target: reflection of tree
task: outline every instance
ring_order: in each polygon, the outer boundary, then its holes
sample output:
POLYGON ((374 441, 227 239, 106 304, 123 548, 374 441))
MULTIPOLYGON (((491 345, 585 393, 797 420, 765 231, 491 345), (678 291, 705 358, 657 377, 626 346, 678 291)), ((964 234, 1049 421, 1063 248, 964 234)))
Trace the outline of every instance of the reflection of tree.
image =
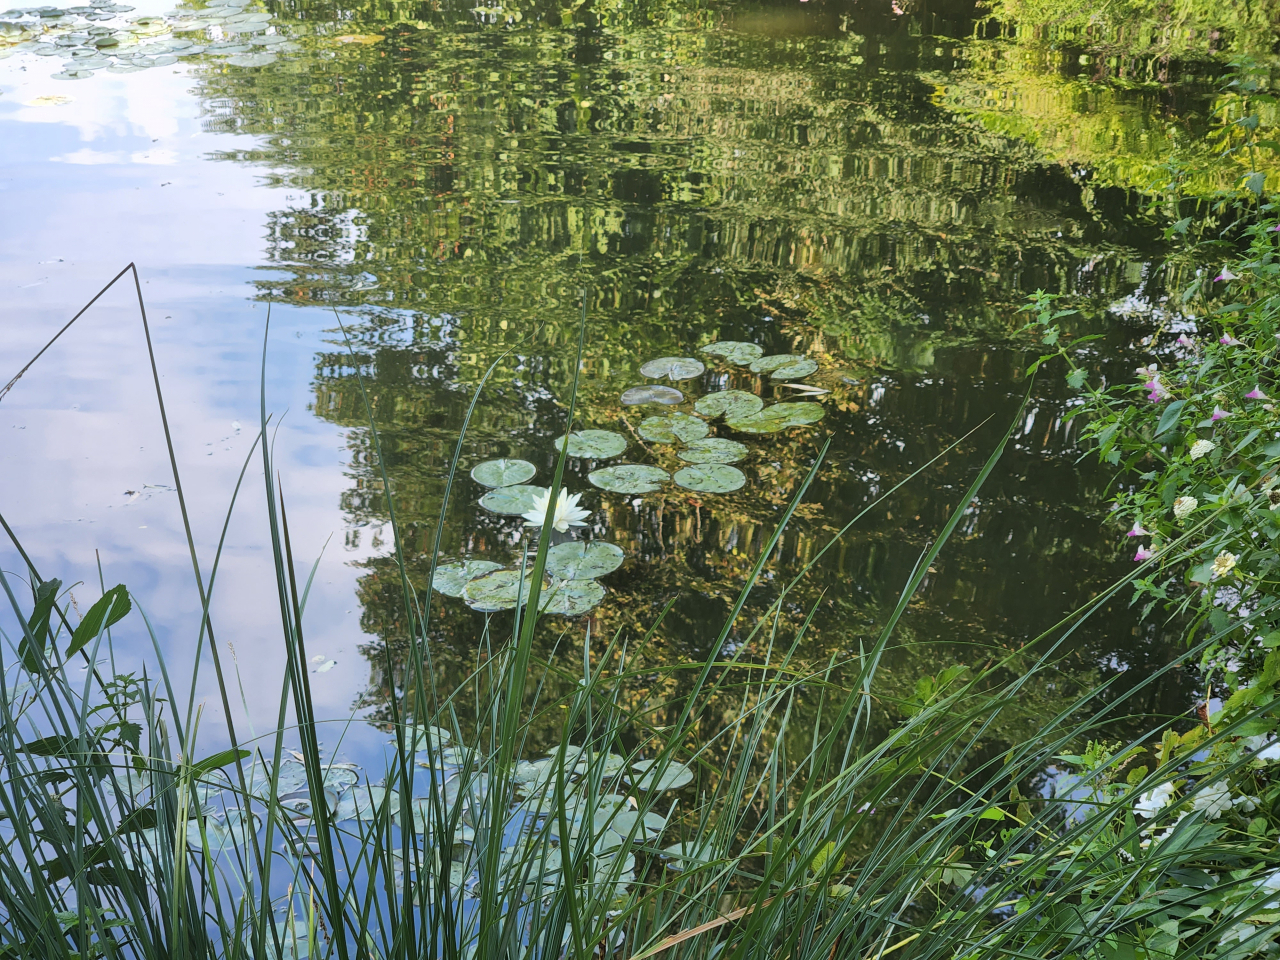
MULTIPOLYGON (((816 608, 802 655, 812 662, 855 649, 874 629, 1020 399, 1025 358, 1009 352, 1027 291, 1045 285, 1102 305, 1132 289, 1144 257, 1083 204, 1080 184, 1021 143, 944 113, 919 75, 950 55, 932 39, 856 35, 856 25, 820 10, 797 33, 794 12, 765 7, 728 25, 713 10, 674 3, 586 5, 574 16, 545 5, 461 6, 295 7, 306 55, 264 70, 205 72, 199 79, 213 127, 258 135, 257 145, 226 157, 264 166, 307 199, 271 216, 268 247, 277 274, 259 283, 263 298, 341 306, 354 346, 319 358, 315 411, 351 428, 353 486, 343 501, 355 524, 380 524, 389 516, 354 370, 366 376, 414 587, 427 597, 426 571, 449 458, 470 390, 490 362, 501 360, 468 431, 465 466, 492 455, 523 456, 549 476, 552 437, 561 432, 582 290, 590 317, 578 425, 625 429, 642 415, 617 403, 642 361, 724 336, 820 357, 829 415, 817 428, 752 439, 746 488, 732 495, 699 498, 677 490, 636 499, 591 492, 596 533, 622 544, 629 557, 591 623, 594 637, 642 636, 670 598, 676 602, 647 656, 666 661, 704 657, 760 546, 828 435, 833 450, 759 589, 754 616, 857 509, 988 416, 996 422, 860 525, 782 605, 777 636, 786 637, 816 608)), ((919 643, 889 658, 903 672, 1021 643, 1118 573, 1094 511, 1104 481, 1086 468, 1061 418, 1067 395, 1042 383, 1024 433, 909 614, 907 632, 919 643)), ((464 476, 441 534, 445 554, 515 559, 520 525, 474 507, 480 491, 464 476)), ((399 576, 389 559, 371 561, 360 586, 365 626, 403 662, 406 634, 399 576)), ((445 686, 474 664, 484 618, 436 596, 431 639, 433 661, 445 686)), ((1160 658, 1154 634, 1119 611, 1075 643, 1086 674, 1111 653, 1136 667, 1160 658)), ((592 490, 575 462, 569 488, 592 490)), ((631 457, 668 458, 633 445, 631 457)), ((400 680, 377 672, 373 688, 400 680)))

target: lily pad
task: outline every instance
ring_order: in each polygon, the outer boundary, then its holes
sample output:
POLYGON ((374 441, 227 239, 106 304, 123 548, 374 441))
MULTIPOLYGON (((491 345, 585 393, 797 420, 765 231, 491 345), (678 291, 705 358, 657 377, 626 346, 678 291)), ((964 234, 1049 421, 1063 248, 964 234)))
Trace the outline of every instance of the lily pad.
POLYGON ((663 357, 647 362, 641 366, 640 372, 643 376, 656 379, 668 379, 674 381, 688 380, 699 376, 706 370, 703 363, 693 358, 683 357, 663 357))
POLYGON ((381 786, 362 786, 348 792, 338 803, 334 816, 336 821, 359 820, 372 821, 378 810, 386 803, 388 816, 394 816, 399 806, 399 794, 381 786))
POLYGON ((784 402, 769 406, 753 416, 728 420, 726 425, 736 431, 755 434, 772 433, 791 427, 812 424, 821 419, 825 414, 824 408, 819 404, 811 402, 784 402))
POLYGON ((653 492, 659 489, 661 484, 671 478, 665 470, 649 465, 625 464, 592 471, 587 478, 594 485, 611 492, 631 494, 640 494, 653 492))
POLYGON ((502 565, 491 561, 475 560, 443 564, 437 567, 432 583, 435 589, 446 596, 460 598, 467 583, 480 576, 501 569, 502 565))
POLYGON ((785 366, 805 359, 802 355, 786 354, 778 354, 761 357, 749 364, 750 371, 757 374, 770 373, 785 366))
POLYGON ((485 575, 467 583, 463 592, 463 598, 473 609, 483 612, 494 612, 516 608, 518 598, 521 604, 526 603, 533 577, 526 575, 522 583, 519 570, 500 570, 485 575))
MULTIPOLYGON (((229 65, 240 67, 260 67, 269 65, 278 59, 274 53, 245 53, 228 57, 226 61, 229 65)), ((247 27, 256 25, 250 24, 241 26, 241 32, 247 27)), ((156 58, 159 65, 159 60, 165 58, 156 58)))
POLYGON ((694 441, 678 451, 679 458, 687 462, 697 464, 727 464, 734 463, 744 458, 748 452, 747 446, 739 442, 724 438, 712 437, 694 441))
POLYGON ((647 417, 640 423, 639 432, 642 437, 653 442, 667 444, 679 442, 687 443, 701 439, 707 435, 709 428, 705 421, 685 413, 673 413, 668 415, 647 417))
MULTIPOLYGON (((567 456, 586 459, 608 459, 619 455, 624 452, 628 444, 626 438, 617 432, 593 429, 588 429, 568 434, 567 456)), ((554 449, 558 454, 566 438, 562 435, 553 442, 554 449)))
POLYGON ((621 404, 630 406, 651 403, 658 403, 666 405, 675 405, 683 402, 684 397, 681 391, 672 387, 655 385, 647 385, 628 388, 621 395, 621 404))
POLYGON ((577 616, 587 613, 601 602, 606 592, 605 588, 593 579, 575 579, 557 582, 548 588, 542 607, 544 613, 568 616, 577 616))
POLYGON ((577 580, 598 578, 614 571, 622 564, 624 551, 614 544, 598 540, 586 542, 572 542, 555 545, 549 549, 545 569, 548 574, 564 580, 577 580))
POLYGON ((718 341, 700 348, 701 352, 714 356, 719 356, 728 362, 740 365, 746 365, 760 358, 764 353, 763 348, 754 343, 739 341, 718 341))
POLYGON ((415 740, 412 746, 413 752, 424 752, 428 750, 438 750, 452 740, 452 733, 448 730, 434 725, 426 725, 417 729, 415 740))
POLYGON ((471 476, 477 482, 487 487, 498 488, 524 483, 535 475, 537 468, 526 460, 500 458, 483 462, 472 469, 471 476))
POLYGON ((638 842, 654 839, 662 834, 667 825, 666 819, 656 812, 649 812, 642 815, 635 811, 628 810, 616 815, 610 824, 610 829, 623 837, 627 837, 635 826, 634 840, 638 842))
POLYGON ((662 853, 672 859, 668 865, 670 869, 679 870, 715 859, 713 850, 710 843, 704 843, 700 844, 695 841, 684 841, 663 848, 662 853))
POLYGON ((662 791, 678 789, 693 781, 693 770, 685 764, 673 760, 667 761, 659 776, 657 766, 658 760, 645 760, 632 764, 632 770, 641 775, 634 779, 634 786, 638 789, 646 791, 662 791))
POLYGON ((731 389, 705 395, 695 402, 694 408, 697 413, 710 418, 724 416, 729 419, 738 419, 751 416, 759 412, 764 407, 764 402, 760 397, 746 391, 731 389))
POLYGON ((534 508, 534 499, 547 493, 547 489, 535 485, 516 484, 497 488, 484 495, 479 502, 482 507, 496 514, 516 516, 522 515, 534 508))
POLYGON ((790 380, 802 378, 816 372, 819 368, 817 362, 809 358, 803 358, 797 361, 784 365, 771 372, 771 380, 790 380))
POLYGON ((673 475, 673 479, 678 486, 698 492, 707 493, 727 493, 741 488, 745 483, 745 475, 738 468, 722 463, 706 463, 682 468, 673 475))

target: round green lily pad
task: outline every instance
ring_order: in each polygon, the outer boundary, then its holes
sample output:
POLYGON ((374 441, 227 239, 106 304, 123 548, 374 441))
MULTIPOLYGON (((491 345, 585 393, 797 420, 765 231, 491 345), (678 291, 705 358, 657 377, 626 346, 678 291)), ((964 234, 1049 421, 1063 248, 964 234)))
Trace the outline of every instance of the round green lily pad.
POLYGON ((477 482, 487 487, 498 488, 524 483, 535 475, 537 467, 525 460, 501 458, 483 462, 472 469, 471 476, 477 482))
POLYGON ((747 446, 739 442, 724 438, 712 437, 694 441, 678 451, 679 459, 696 464, 727 464, 734 463, 744 458, 748 452, 747 446))
POLYGON ((533 578, 527 574, 522 583, 519 571, 513 570, 498 570, 468 582, 464 588, 463 598, 473 609, 483 612, 493 612, 512 609, 516 606, 518 596, 521 604, 526 603, 533 578))
POLYGON ((564 580, 576 580, 597 578, 612 572, 620 566, 624 557, 624 551, 616 545, 605 541, 594 540, 587 542, 572 542, 555 545, 549 549, 545 569, 548 574, 564 580))
POLYGON ((694 358, 682 357, 662 357, 648 362, 641 366, 640 372, 643 376, 656 379, 666 378, 675 381, 692 379, 701 375, 705 370, 704 364, 694 358))
POLYGON ((739 341, 718 341, 700 348, 701 352, 711 355, 721 357, 728 362, 740 365, 746 365, 760 358, 764 353, 763 348, 754 343, 739 341))
POLYGON ((783 365, 772 371, 771 380, 790 380, 802 378, 816 372, 819 368, 818 363, 810 358, 802 358, 794 362, 783 365))
POLYGON ((643 438, 653 442, 667 444, 679 442, 687 443, 704 438, 709 431, 707 424, 699 418, 683 413, 673 413, 668 415, 647 417, 640 423, 639 432, 643 438))
POLYGON ((710 843, 699 844, 695 841, 684 841, 662 848, 663 856, 671 857, 671 861, 668 865, 671 870, 682 870, 689 866, 696 866, 700 863, 710 862, 715 859, 714 852, 710 843))
POLYGON ((651 811, 642 815, 636 811, 625 810, 615 816, 608 829, 626 838, 635 827, 634 841, 638 842, 653 839, 661 835, 666 828, 668 822, 660 814, 651 811))
POLYGON ((432 583, 433 588, 446 596, 457 598, 461 597, 466 584, 475 578, 502 568, 500 564, 491 561, 479 560, 443 564, 437 567, 432 583))
POLYGON ((696 401, 694 407, 695 411, 703 416, 713 418, 722 415, 729 419, 738 419, 751 416, 759 412, 764 407, 764 402, 760 397, 746 391, 731 389, 705 395, 696 401))
POLYGON ((789 364, 805 359, 802 355, 786 354, 762 356, 749 364, 750 371, 757 374, 770 373, 789 364))
POLYGON ((658 403, 666 405, 675 405, 683 402, 684 397, 681 391, 672 387, 655 385, 647 385, 628 388, 621 395, 621 404, 630 406, 651 403, 658 403))
POLYGON ((608 491, 630 494, 640 494, 653 492, 659 489, 661 484, 670 479, 669 475, 665 470, 649 465, 626 464, 600 469, 589 473, 588 480, 594 485, 608 491))
POLYGON ((751 417, 727 420, 727 424, 731 429, 746 433, 760 434, 776 432, 791 427, 815 423, 825 415, 825 411, 821 405, 811 402, 785 402, 775 404, 768 407, 751 417))
POLYGON ((544 613, 568 616, 578 616, 588 612, 600 603, 606 592, 604 587, 592 579, 574 579, 555 583, 547 589, 541 606, 544 613))
MULTIPOLYGON (((627 446, 627 440, 623 435, 612 431, 589 429, 568 434, 568 443, 567 456, 586 459, 608 459, 619 455, 624 452, 627 446)), ((558 454, 566 437, 562 435, 553 441, 554 451, 558 454)))
POLYGON ((645 791, 656 790, 661 791, 677 789, 686 785, 693 780, 693 770, 684 764, 673 760, 667 762, 658 776, 658 760, 645 760, 632 764, 632 770, 641 775, 634 779, 634 786, 645 791))
POLYGON ((547 489, 535 485, 515 484, 497 488, 484 495, 479 502, 482 507, 500 515, 523 515, 534 507, 534 498, 546 494, 547 489))
POLYGON ((682 468, 672 476, 676 484, 686 489, 704 493, 727 493, 741 488, 745 483, 745 475, 735 467, 720 463, 707 463, 682 468))

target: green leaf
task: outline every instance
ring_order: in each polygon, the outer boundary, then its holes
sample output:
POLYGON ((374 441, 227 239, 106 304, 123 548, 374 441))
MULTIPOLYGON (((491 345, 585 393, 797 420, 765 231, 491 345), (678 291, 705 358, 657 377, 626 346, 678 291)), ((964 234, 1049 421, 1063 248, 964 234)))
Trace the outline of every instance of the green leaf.
POLYGON ((1265 173, 1259 172, 1254 172, 1247 177, 1245 181, 1245 187, 1257 196, 1261 196, 1265 187, 1266 179, 1265 173))
POLYGON ((675 388, 661 385, 647 385, 628 388, 621 393, 620 401, 625 406, 641 405, 647 403, 659 403, 665 405, 675 405, 683 402, 684 397, 681 391, 675 388))
POLYGON ((501 458, 482 462, 472 469, 471 476, 475 481, 487 487, 498 488, 524 483, 536 475, 536 467, 531 463, 518 459, 501 458))
POLYGON ((719 463, 709 463, 685 467, 677 471, 672 478, 676 484, 686 489, 704 493, 727 493, 741 488, 745 483, 745 475, 735 467, 719 463))
POLYGON ((979 819, 993 820, 998 822, 1004 820, 1006 815, 999 807, 992 807, 985 810, 979 815, 979 819))
POLYGON ((695 412, 703 416, 711 418, 723 416, 729 419, 738 419, 752 416, 761 411, 764 406, 764 401, 754 394, 741 390, 731 389, 705 395, 697 400, 694 405, 695 412))
POLYGON ((588 481, 606 491, 630 494, 640 494, 653 492, 660 489, 661 484, 670 479, 669 475, 665 470, 649 465, 625 464, 592 471, 588 476, 588 481))
POLYGON ((1087 377, 1087 371, 1083 368, 1076 368, 1070 372, 1066 378, 1068 385, 1074 389, 1078 389, 1082 387, 1087 377))
POLYGON ((694 441, 677 452, 679 459, 692 463, 699 464, 720 463, 725 464, 737 462, 745 457, 749 451, 746 445, 729 439, 714 437, 694 441))
POLYGON ((486 574, 501 569, 502 565, 493 561, 479 560, 468 560, 468 561, 449 563, 438 566, 431 584, 434 589, 446 596, 460 598, 468 582, 486 574))
MULTIPOLYGON (((815 874, 821 873, 836 852, 837 844, 829 840, 813 857, 809 866, 810 871, 815 874)), ((840 853, 829 872, 834 875, 842 872, 845 862, 845 855, 840 853)))
MULTIPOLYGON (((589 429, 568 434, 567 456, 582 459, 608 459, 622 454, 627 449, 627 440, 623 435, 613 431, 589 429)), ((553 441, 554 450, 558 454, 566 438, 562 435, 553 441)))
POLYGON ((694 358, 680 357, 662 357, 648 362, 641 366, 640 372, 643 376, 656 379, 666 378, 675 381, 692 379, 701 375, 705 370, 704 364, 694 358))
POLYGON ((532 583, 532 577, 527 574, 522 582, 519 570, 499 570, 473 580, 466 584, 463 593, 463 598, 473 609, 483 612, 496 612, 515 608, 518 599, 521 605, 527 603, 532 583))
POLYGON ((639 425, 639 432, 645 439, 655 443, 668 444, 679 442, 688 443, 706 437, 709 431, 706 422, 697 417, 682 413, 673 413, 668 415, 646 417, 639 425))
POLYGON ((555 582, 547 588, 540 603, 543 613, 567 616, 579 616, 588 612, 600 603, 606 592, 605 588, 593 579, 574 579, 555 582))
POLYGON ((228 749, 212 755, 191 765, 190 769, 193 777, 199 778, 214 770, 250 756, 250 751, 241 749, 240 750, 228 749))
POLYGON ((701 352, 715 356, 719 356, 731 363, 742 365, 746 365, 761 357, 764 351, 759 345, 753 343, 740 341, 719 341, 700 348, 701 352))
POLYGON ((27 626, 31 637, 35 640, 36 645, 34 649, 25 635, 19 646, 19 655, 24 666, 30 672, 38 671, 44 657, 44 649, 48 639, 50 618, 62 582, 56 578, 41 583, 36 589, 34 607, 27 626))
POLYGON ((60 735, 55 735, 42 738, 23 745, 22 751, 32 755, 50 757, 67 757, 71 756, 70 748, 79 743, 78 738, 60 735))
POLYGON ((624 551, 614 544, 598 540, 586 542, 573 542, 558 544, 550 548, 547 555, 545 570, 549 575, 566 580, 594 579, 611 573, 620 566, 624 558, 624 551))
POLYGON ((1166 407, 1161 416, 1154 437, 1158 438, 1173 429, 1177 424, 1187 401, 1179 400, 1171 403, 1166 407))
POLYGON ((131 610, 131 602, 127 590, 123 584, 119 584, 108 591, 94 603, 74 631, 71 642, 66 652, 68 658, 78 652, 90 642, 97 638, 101 632, 123 619, 131 610))
POLYGON ((548 489, 536 485, 516 484, 494 489, 484 495, 479 502, 482 507, 496 514, 517 516, 522 515, 534 508, 534 498, 546 494, 548 489))

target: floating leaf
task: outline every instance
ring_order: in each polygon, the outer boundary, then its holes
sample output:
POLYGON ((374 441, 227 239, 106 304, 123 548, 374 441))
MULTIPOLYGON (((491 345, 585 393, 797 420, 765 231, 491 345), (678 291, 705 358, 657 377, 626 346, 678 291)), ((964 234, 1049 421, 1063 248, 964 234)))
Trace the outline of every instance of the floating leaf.
POLYGON ((675 870, 679 870, 715 860, 713 849, 711 843, 699 843, 695 841, 683 841, 663 848, 662 853, 666 856, 672 858, 668 868, 675 870))
POLYGON ((810 375, 818 370, 818 363, 810 358, 803 358, 797 361, 779 367, 771 372, 771 380, 788 380, 797 379, 810 375))
POLYGON ((739 341, 719 341, 700 348, 701 352, 711 355, 721 357, 728 362, 740 365, 746 365, 760 358, 764 353, 763 348, 754 343, 739 341))
POLYGON ((672 387, 652 385, 627 388, 621 395, 621 404, 626 405, 638 405, 652 402, 667 405, 675 405, 681 403, 684 398, 682 392, 672 387))
POLYGON ((741 488, 745 483, 745 475, 735 467, 720 463, 706 463, 682 468, 673 475, 674 482, 683 488, 704 493, 727 493, 741 488))
POLYGON ((614 544, 598 540, 586 542, 572 542, 555 545, 549 549, 545 567, 547 573, 560 579, 573 580, 598 578, 612 572, 620 566, 624 557, 623 549, 614 544))
POLYGON ((666 762, 665 768, 656 779, 658 760, 645 760, 632 764, 632 770, 642 775, 633 782, 636 788, 647 791, 653 790, 662 791, 677 789, 691 783, 694 771, 685 764, 672 760, 666 762))
POLYGON ((805 359, 802 355, 786 354, 764 356, 753 361, 749 365, 750 371, 758 374, 769 373, 788 365, 805 359))
POLYGON ((475 481, 487 487, 498 488, 525 483, 535 475, 537 467, 525 460, 501 458, 482 462, 472 469, 471 476, 475 481))
POLYGON ((668 415, 647 417, 640 423, 639 432, 642 437, 653 442, 666 444, 680 442, 687 443, 705 437, 709 431, 706 422, 696 417, 681 413, 673 413, 668 415))
POLYGON ((694 407, 695 411, 703 416, 711 418, 723 416, 729 419, 738 419, 751 416, 759 412, 764 407, 764 402, 760 397, 746 391, 732 389, 705 395, 696 401, 694 407))
POLYGON ((818 421, 826 414, 821 405, 811 402, 784 402, 772 405, 751 417, 727 420, 727 424, 731 429, 747 433, 758 434, 776 432, 790 427, 811 424, 818 421))
POLYGON ((491 561, 478 560, 444 564, 437 567, 432 583, 433 588, 446 596, 457 598, 462 597, 464 588, 469 581, 488 573, 501 569, 502 565, 491 561))
POLYGON ((744 458, 748 452, 747 446, 739 442, 724 438, 713 437, 694 441, 678 451, 679 458, 687 462, 698 464, 723 464, 734 463, 744 458))
POLYGON ((473 609, 483 612, 495 612, 515 608, 518 597, 521 604, 526 603, 532 584, 532 577, 526 575, 522 583, 519 571, 511 570, 500 570, 467 582, 463 592, 463 598, 473 609))
POLYGON ((399 794, 381 786, 369 786, 365 785, 350 791, 339 801, 333 817, 336 821, 354 820, 372 821, 379 810, 386 803, 388 815, 394 816, 399 804, 399 794))
POLYGON ((480 499, 480 505, 494 513, 502 515, 522 515, 534 508, 534 498, 547 495, 548 489, 533 485, 515 484, 491 490, 480 499))
POLYGON ((606 592, 605 588, 593 579, 576 579, 556 582, 547 589, 542 607, 544 613, 568 616, 578 616, 588 612, 601 602, 606 592))
POLYGON ((627 837, 635 826, 634 841, 639 842, 656 838, 666 829, 667 823, 666 819, 656 812, 649 812, 642 815, 635 811, 627 810, 617 815, 610 824, 610 829, 623 837, 627 837))
POLYGON ((705 370, 704 364, 694 358, 680 357, 662 357, 648 362, 641 366, 640 372, 643 376, 656 379, 666 378, 675 381, 692 379, 701 375, 705 370))
POLYGON ((418 728, 414 743, 412 748, 414 752, 422 752, 429 749, 437 750, 452 741, 452 735, 449 730, 435 726, 427 726, 418 728))
POLYGON ((665 470, 649 465, 627 464, 596 470, 589 474, 588 479, 592 484, 608 491, 629 494, 640 494, 653 492, 659 489, 661 484, 670 479, 669 475, 665 470))
MULTIPOLYGON (((589 429, 568 434, 568 443, 567 456, 586 459, 608 459, 619 455, 624 452, 627 446, 627 438, 616 432, 603 430, 589 429)), ((563 434, 553 442, 554 450, 558 454, 565 439, 563 434)))

